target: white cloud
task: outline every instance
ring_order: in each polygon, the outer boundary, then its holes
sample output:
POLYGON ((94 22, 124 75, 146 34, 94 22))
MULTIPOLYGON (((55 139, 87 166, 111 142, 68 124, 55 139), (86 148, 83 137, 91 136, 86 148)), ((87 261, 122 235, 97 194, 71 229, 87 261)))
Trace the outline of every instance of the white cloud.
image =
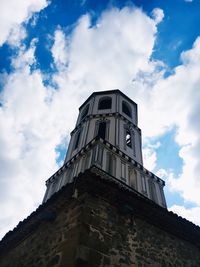
POLYGON ((171 207, 175 212, 199 225, 200 225, 199 217, 200 201, 199 189, 200 183, 200 139, 199 135, 200 129, 200 122, 199 118, 200 110, 199 106, 200 98, 200 93, 199 89, 200 85, 199 71, 200 61, 200 38, 197 38, 190 50, 183 52, 181 56, 182 64, 174 69, 174 74, 165 79, 164 78, 158 79, 152 91, 150 91, 148 102, 141 102, 142 111, 141 118, 142 129, 144 129, 143 135, 148 136, 154 136, 162 134, 166 129, 176 125, 177 131, 175 140, 181 148, 179 154, 183 161, 183 165, 181 173, 176 177, 172 172, 164 173, 164 178, 166 178, 168 188, 172 191, 180 194, 184 200, 196 204, 196 208, 187 209, 183 207, 171 207), (147 112, 150 106, 151 112, 147 112))
POLYGON ((31 73, 28 63, 7 78, 7 82, 5 86, 3 95, 1 97, 4 106, 0 108, 0 128, 1 126, 0 144, 1 150, 0 155, 1 169, 0 175, 1 201, 1 207, 3 219, 1 222, 2 229, 7 230, 7 227, 14 226, 19 219, 22 219, 22 215, 30 213, 30 211, 35 209, 36 205, 41 201, 41 197, 45 188, 44 183, 45 178, 49 176, 56 168, 54 147, 61 140, 57 140, 57 135, 54 136, 49 117, 48 116, 48 107, 45 103, 47 96, 47 92, 43 85, 40 72, 36 71, 31 73), (46 123, 42 124, 45 119, 46 123))
POLYGON ((160 147, 161 144, 158 142, 154 144, 152 144, 148 141, 145 141, 148 143, 144 146, 143 151, 143 163, 145 167, 146 168, 151 171, 153 171, 156 166, 157 156, 156 149, 160 147))
POLYGON ((153 8, 152 15, 154 19, 157 24, 161 22, 162 21, 164 17, 164 13, 162 9, 158 8, 155 8, 154 10, 153 8))
POLYGON ((7 43, 12 46, 20 46, 20 43, 26 38, 27 34, 25 28, 23 26, 19 25, 16 24, 16 25, 11 28, 13 29, 11 29, 7 39, 7 43))
POLYGON ((170 174, 164 169, 159 169, 156 173, 157 176, 165 180, 168 176, 169 177, 170 174))
POLYGON ((124 8, 122 10, 114 9, 104 12, 97 22, 98 27, 92 27, 90 17, 87 15, 81 17, 78 24, 71 37, 69 61, 69 70, 68 74, 71 79, 80 83, 81 88, 85 88, 87 85, 87 89, 96 90, 114 88, 125 88, 140 71, 148 71, 154 68, 154 66, 148 63, 153 49, 155 37, 157 31, 155 21, 146 16, 140 9, 124 8))
POLYGON ((54 43, 51 50, 53 58, 54 58, 54 62, 58 69, 61 70, 61 68, 63 68, 67 67, 68 59, 68 43, 67 39, 65 35, 62 31, 62 30, 58 28, 55 32, 54 37, 54 43))
POLYGON ((0 96, 2 105, 0 108, 0 126, 1 130, 0 139, 0 200, 1 198, 0 207, 2 214, 0 221, 1 226, 0 235, 1 235, 17 224, 22 219, 35 209, 41 203, 45 190, 45 180, 54 173, 58 166, 56 162, 57 155, 56 148, 62 141, 65 135, 69 136, 69 132, 72 128, 77 111, 78 104, 72 96, 73 92, 68 92, 65 90, 56 90, 53 88, 44 86, 42 73, 37 69, 32 68, 36 61, 34 54, 37 41, 33 40, 29 49, 20 49, 17 57, 12 59, 12 63, 15 71, 4 78, 4 89, 0 96), (69 103, 70 98, 70 109, 66 108, 69 103))
POLYGON ((35 51, 35 46, 37 42, 37 39, 34 39, 31 41, 30 48, 26 50, 26 48, 22 46, 19 50, 18 48, 18 54, 17 56, 12 58, 12 63, 11 61, 12 66, 16 69, 22 69, 26 67, 26 66, 30 67, 32 65, 36 62, 34 55, 35 51))
MULTIPOLYGON (((177 130, 176 141, 182 148, 180 154, 184 163, 182 174, 176 180, 171 173, 169 179, 171 189, 179 191, 186 200, 194 201, 197 205, 200 203, 197 190, 199 183, 200 163, 199 158, 200 144, 199 133, 200 127, 198 118, 200 94, 198 89, 200 85, 199 68, 200 41, 197 39, 192 49, 182 54, 182 64, 174 69, 174 74, 164 79, 161 69, 165 68, 164 64, 150 60, 156 39, 157 29, 157 23, 163 19, 162 12, 154 10, 155 16, 151 19, 139 9, 133 8, 125 8, 121 9, 112 9, 103 13, 95 25, 91 25, 91 19, 89 15, 82 16, 69 37, 61 28, 57 29, 54 36, 54 43, 51 50, 57 70, 52 79, 57 85, 57 89, 44 86, 42 73, 38 69, 32 70, 30 66, 35 64, 34 50, 37 42, 33 41, 29 49, 21 48, 17 57, 12 60, 15 71, 4 78, 6 82, 1 96, 0 119, 1 128, 0 145, 1 149, 0 156, 2 167, 0 188, 4 188, 1 196, 6 200, 0 204, 5 212, 4 219, 0 219, 4 225, 13 226, 23 216, 31 211, 40 202, 44 192, 44 181, 57 168, 55 150, 62 140, 73 128, 79 106, 92 91, 120 88, 138 103, 139 111, 139 123, 145 138, 159 136, 176 124, 177 130), (20 211, 18 206, 20 201, 20 211)), ((153 169, 156 163, 156 147, 149 145, 145 153, 149 159, 148 168, 153 169)), ((163 170, 162 175, 166 175, 163 170)))
POLYGON ((148 148, 144 148, 146 149, 143 149, 143 160, 145 168, 146 168, 151 171, 153 171, 154 167, 155 169, 157 157, 156 152, 152 149, 148 148))
MULTIPOLYGON (((200 110, 199 106, 200 98, 200 93, 199 89, 200 85, 199 71, 200 61, 200 38, 197 38, 190 50, 183 52, 181 56, 182 64, 174 69, 174 73, 166 78, 158 76, 156 81, 154 82, 153 87, 149 86, 149 82, 144 79, 142 84, 137 80, 135 84, 137 89, 138 94, 135 96, 135 100, 138 104, 139 108, 140 126, 142 128, 144 137, 158 137, 163 134, 169 129, 175 126, 177 130, 175 140, 180 147, 179 155, 183 161, 183 165, 181 173, 177 177, 170 171, 167 176, 167 185, 169 189, 180 194, 187 201, 194 202, 198 207, 200 204, 199 188, 200 184, 200 139, 199 135, 200 129, 200 123, 199 116, 200 110)), ((155 156, 152 151, 152 157, 149 158, 155 161, 155 156)), ((166 179, 166 174, 163 175, 166 179)))
MULTIPOLYGON (((38 40, 33 40, 29 48, 20 47, 17 57, 12 59, 13 72, 4 78, 4 88, 1 96, 0 119, 1 130, 0 141, 0 161, 2 165, 0 176, 1 200, 1 208, 3 216, 0 220, 2 227, 2 233, 15 225, 21 219, 33 210, 41 201, 45 191, 44 181, 49 177, 58 166, 56 162, 56 148, 73 128, 78 111, 78 107, 91 91, 103 89, 111 89, 115 87, 125 87, 139 71, 154 70, 154 65, 148 64, 152 52, 156 33, 156 22, 147 16, 139 9, 125 8, 121 10, 113 9, 102 14, 98 21, 98 27, 92 26, 88 14, 80 19, 71 35, 67 37, 59 27, 55 32, 52 53, 58 71, 53 75, 53 81, 57 83, 57 89, 50 87, 45 87, 43 83, 43 76, 40 70, 36 68, 37 63, 34 55, 38 40)), ((27 16, 29 15, 20 16, 18 23, 27 16)))
POLYGON ((200 162, 199 158, 200 139, 199 135, 200 129, 199 114, 200 110, 199 109, 200 93, 199 89, 200 85, 199 71, 200 59, 200 38, 197 38, 191 50, 182 53, 182 65, 178 66, 174 71, 174 74, 165 79, 159 80, 152 91, 149 101, 151 112, 148 116, 147 110, 142 117, 141 122, 145 123, 144 128, 146 135, 154 135, 162 133, 167 128, 168 128, 175 124, 177 128, 176 141, 181 148, 179 155, 183 160, 183 166, 182 173, 176 179, 172 177, 169 180, 172 189, 181 193, 185 200, 192 201, 200 206, 200 199, 198 190, 200 183, 200 162))
POLYGON ((13 46, 15 40, 16 44, 20 43, 18 38, 24 38, 24 28, 20 29, 22 23, 27 21, 32 15, 34 12, 38 12, 47 6, 48 4, 47 0, 29 0, 23 1, 19 0, 9 1, 5 0, 1 0, 0 3, 0 46, 9 39, 9 40, 13 46))

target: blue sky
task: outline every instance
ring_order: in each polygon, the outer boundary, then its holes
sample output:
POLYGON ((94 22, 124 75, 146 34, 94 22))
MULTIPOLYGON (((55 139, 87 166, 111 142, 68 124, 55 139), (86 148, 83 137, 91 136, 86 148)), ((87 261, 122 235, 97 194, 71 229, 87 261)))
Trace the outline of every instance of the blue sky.
POLYGON ((0 4, 0 123, 1 127, 0 138, 0 170, 1 236, 29 214, 41 203, 45 190, 45 180, 62 164, 69 139, 69 133, 73 129, 80 104, 94 91, 118 88, 139 104, 139 126, 142 130, 144 165, 166 181, 166 196, 169 209, 200 225, 200 199, 198 189, 200 185, 200 122, 199 118, 200 82, 200 0, 116 1, 92 1, 32 0, 22 1, 18 0, 7 2, 3 0, 0 4))

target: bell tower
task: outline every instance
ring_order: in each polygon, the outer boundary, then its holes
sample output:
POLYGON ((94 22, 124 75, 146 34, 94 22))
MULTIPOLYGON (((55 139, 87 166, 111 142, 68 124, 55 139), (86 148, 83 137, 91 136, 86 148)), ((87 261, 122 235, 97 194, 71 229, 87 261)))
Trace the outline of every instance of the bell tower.
POLYGON ((63 166, 51 177, 46 182, 47 188, 44 199, 44 203, 53 194, 67 183, 71 183, 78 174, 94 166, 100 175, 107 175, 115 179, 123 185, 129 187, 139 193, 155 202, 159 205, 166 208, 166 204, 163 189, 164 185, 164 181, 143 167, 141 143, 141 131, 138 126, 137 104, 119 90, 95 92, 79 107, 79 113, 75 127, 71 134, 69 145, 65 160, 63 166))

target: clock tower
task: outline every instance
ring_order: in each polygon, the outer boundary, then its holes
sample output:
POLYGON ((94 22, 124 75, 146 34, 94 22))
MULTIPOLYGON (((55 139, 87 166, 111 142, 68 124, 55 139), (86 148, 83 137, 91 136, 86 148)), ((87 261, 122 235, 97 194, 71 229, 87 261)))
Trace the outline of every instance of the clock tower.
POLYGON ((74 130, 71 133, 71 137, 64 164, 53 176, 46 181, 47 188, 44 199, 44 202, 51 197, 51 195, 60 190, 65 184, 73 182, 74 177, 78 176, 78 174, 94 166, 101 175, 108 175, 124 185, 129 187, 163 207, 167 207, 163 190, 164 185, 164 181, 143 167, 142 151, 141 146, 141 131, 138 124, 137 104, 119 90, 95 92, 79 107, 79 113, 74 130))

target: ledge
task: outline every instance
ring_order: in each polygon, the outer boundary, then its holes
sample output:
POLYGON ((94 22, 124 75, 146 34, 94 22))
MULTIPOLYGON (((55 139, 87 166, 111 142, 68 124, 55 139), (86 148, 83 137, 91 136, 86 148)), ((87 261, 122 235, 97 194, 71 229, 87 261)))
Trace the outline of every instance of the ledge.
POLYGON ((71 132, 70 135, 71 135, 79 129, 83 124, 84 123, 93 118, 101 118, 114 117, 121 118, 128 124, 138 131, 141 136, 141 129, 129 119, 128 119, 122 114, 118 112, 114 112, 112 113, 101 113, 89 114, 84 117, 76 126, 71 132))
POLYGON ((68 167, 72 164, 75 159, 76 159, 93 146, 98 142, 102 143, 108 147, 109 149, 113 150, 113 152, 118 154, 122 157, 129 161, 129 162, 133 164, 136 169, 145 173, 145 175, 149 176, 149 178, 157 180, 162 186, 165 186, 165 181, 160 178, 151 172, 147 170, 144 166, 139 163, 132 158, 107 141, 103 139, 102 139, 98 136, 97 136, 94 138, 86 145, 79 151, 68 161, 57 171, 51 177, 46 180, 46 185, 51 182, 58 177, 60 173, 61 173, 68 167))

